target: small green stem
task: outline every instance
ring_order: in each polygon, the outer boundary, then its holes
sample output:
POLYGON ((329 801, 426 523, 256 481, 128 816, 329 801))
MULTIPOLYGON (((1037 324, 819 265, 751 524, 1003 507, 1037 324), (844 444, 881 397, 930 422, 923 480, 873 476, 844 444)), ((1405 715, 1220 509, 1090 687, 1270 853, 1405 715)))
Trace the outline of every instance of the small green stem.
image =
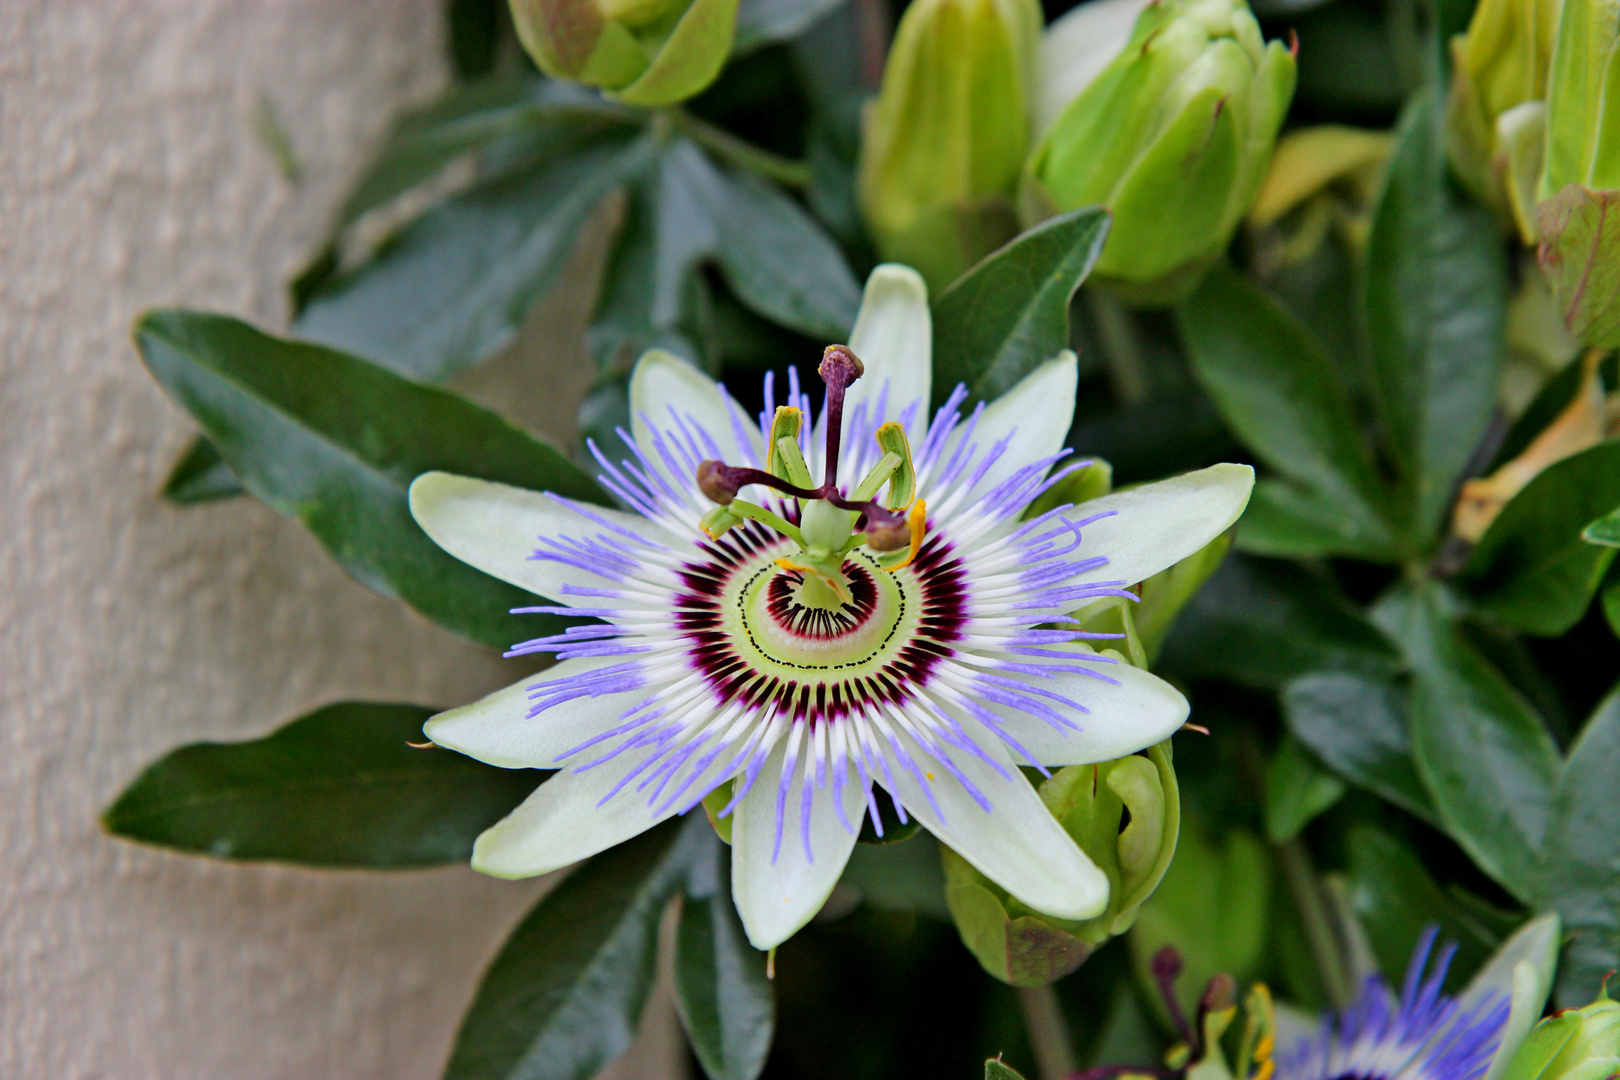
POLYGON ((669 117, 672 125, 710 151, 734 165, 763 174, 787 186, 801 189, 810 185, 811 173, 808 163, 790 159, 758 147, 678 107, 659 114, 669 117))
POLYGON ((1330 1003, 1336 1010, 1348 1007, 1351 999, 1351 987, 1333 917, 1308 853, 1301 842, 1296 838, 1277 846, 1280 862, 1302 919, 1311 951, 1320 973, 1330 1003))
POLYGON ((1076 1060, 1060 1005, 1051 984, 1018 988, 1018 995, 1027 1033, 1035 1056, 1040 1080, 1061 1080, 1076 1071, 1076 1060))

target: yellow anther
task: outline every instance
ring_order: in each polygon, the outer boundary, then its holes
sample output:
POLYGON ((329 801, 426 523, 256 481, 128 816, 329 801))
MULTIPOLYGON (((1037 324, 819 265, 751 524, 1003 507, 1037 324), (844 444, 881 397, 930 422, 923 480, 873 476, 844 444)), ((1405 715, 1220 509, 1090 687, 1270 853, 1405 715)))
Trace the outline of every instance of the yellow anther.
POLYGON ((920 498, 913 501, 907 513, 907 521, 911 537, 905 558, 891 566, 886 567, 891 573, 911 564, 917 556, 923 541, 926 523, 926 501, 920 498))

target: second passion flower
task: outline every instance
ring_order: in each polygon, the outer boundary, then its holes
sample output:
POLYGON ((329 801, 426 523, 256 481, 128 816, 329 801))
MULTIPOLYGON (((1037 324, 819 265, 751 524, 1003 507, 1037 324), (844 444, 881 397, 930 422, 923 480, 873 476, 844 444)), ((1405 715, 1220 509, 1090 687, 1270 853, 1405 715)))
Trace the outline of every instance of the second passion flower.
POLYGON ((1111 596, 1196 552, 1234 523, 1250 496, 1252 469, 1228 464, 1025 519, 1026 507, 1071 471, 1063 445, 1074 413, 1078 365, 1066 350, 994 402, 968 407, 960 386, 931 417, 931 326, 925 286, 914 270, 889 264, 873 271, 849 346, 827 350, 825 404, 812 426, 810 397, 790 370, 783 406, 767 376, 764 413, 752 418, 720 387, 687 363, 657 351, 642 357, 631 380, 631 460, 613 462, 597 451, 602 483, 630 509, 624 512, 464 477, 429 472, 411 486, 411 512, 438 545, 469 564, 556 602, 533 610, 602 620, 514 647, 513 654, 556 653, 559 664, 427 724, 433 742, 498 766, 561 770, 475 844, 473 867, 503 878, 534 876, 594 855, 722 792, 721 818, 731 816, 733 898, 752 944, 774 948, 814 916, 838 880, 867 814, 882 829, 874 788, 1029 908, 1068 920, 1094 916, 1108 903, 1108 880, 1052 816, 1020 769, 1109 761, 1165 740, 1188 716, 1183 695, 1156 676, 1096 652, 1068 614, 1098 596, 1111 596))

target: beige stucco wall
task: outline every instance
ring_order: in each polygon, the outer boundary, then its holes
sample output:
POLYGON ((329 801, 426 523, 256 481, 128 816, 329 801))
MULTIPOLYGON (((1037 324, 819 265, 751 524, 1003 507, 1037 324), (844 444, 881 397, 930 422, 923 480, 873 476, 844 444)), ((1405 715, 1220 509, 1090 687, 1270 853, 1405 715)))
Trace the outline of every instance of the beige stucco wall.
MULTIPOLYGON (((500 662, 346 579, 301 529, 246 499, 190 511, 163 505, 153 493, 192 429, 143 372, 127 339, 130 320, 143 306, 180 303, 223 310, 275 327, 283 320, 282 282, 316 243, 333 205, 398 104, 428 95, 441 80, 439 0, 7 0, 0 4, 0 1076, 20 1078, 423 1078, 436 1076, 479 970, 536 893, 536 884, 498 883, 459 869, 397 875, 324 873, 212 863, 119 844, 98 832, 95 815, 145 762, 182 741, 251 737, 317 704, 348 696, 441 703, 462 700, 513 676, 500 662), (299 187, 287 183, 252 134, 247 117, 262 92, 275 105, 305 166, 299 187)), ((557 301, 555 319, 578 315, 579 297, 557 301)), ((553 361, 574 355, 564 334, 553 361)))

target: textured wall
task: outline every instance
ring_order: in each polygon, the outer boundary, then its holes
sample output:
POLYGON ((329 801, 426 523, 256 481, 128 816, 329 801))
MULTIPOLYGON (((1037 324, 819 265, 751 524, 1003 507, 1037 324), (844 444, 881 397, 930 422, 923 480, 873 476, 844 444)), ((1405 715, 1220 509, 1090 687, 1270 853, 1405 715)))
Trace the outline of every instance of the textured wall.
MULTIPOLYGON (((0 735, 0 1076, 23 1078, 408 1078, 436 1076, 480 968, 537 891, 454 870, 397 875, 320 873, 211 863, 118 844, 97 831, 95 815, 145 762, 181 741, 251 737, 317 704, 347 696, 443 703, 465 699, 513 676, 499 661, 346 579, 300 529, 245 499, 187 512, 161 504, 153 493, 192 429, 138 366, 127 329, 143 306, 180 303, 232 312, 274 328, 284 319, 281 283, 318 240, 329 212, 398 104, 429 94, 440 80, 438 0, 6 0, 0 7, 0 735), (305 166, 299 189, 282 179, 246 120, 262 92, 274 103, 305 166)), ((557 320, 577 313, 579 298, 552 304, 557 320)))

